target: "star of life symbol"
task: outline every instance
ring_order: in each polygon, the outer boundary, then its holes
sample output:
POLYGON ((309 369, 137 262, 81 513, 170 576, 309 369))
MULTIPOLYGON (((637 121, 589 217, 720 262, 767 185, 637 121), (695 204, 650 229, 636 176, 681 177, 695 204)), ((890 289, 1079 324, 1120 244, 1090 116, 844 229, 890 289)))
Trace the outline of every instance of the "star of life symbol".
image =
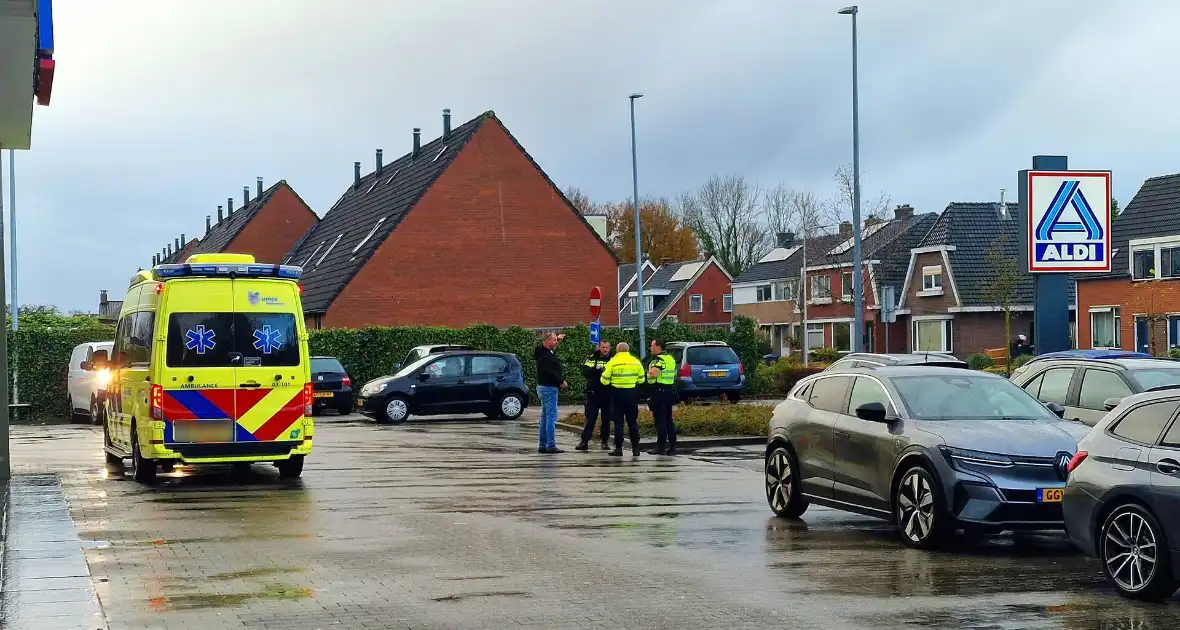
POLYGON ((270 354, 282 348, 283 342, 283 336, 281 331, 274 329, 269 325, 265 325, 260 329, 253 330, 253 345, 256 350, 260 350, 265 354, 270 354))
POLYGON ((186 330, 185 341, 185 347, 189 350, 195 350, 198 355, 202 355, 215 348, 216 344, 215 339, 216 335, 214 331, 208 329, 203 325, 199 325, 192 329, 186 330))

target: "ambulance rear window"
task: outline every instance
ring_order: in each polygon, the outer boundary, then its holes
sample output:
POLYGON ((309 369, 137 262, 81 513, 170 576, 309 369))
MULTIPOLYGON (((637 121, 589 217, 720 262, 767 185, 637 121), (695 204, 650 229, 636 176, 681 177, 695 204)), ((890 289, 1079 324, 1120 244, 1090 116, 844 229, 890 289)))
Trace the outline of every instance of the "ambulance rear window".
POLYGON ((234 315, 230 313, 172 313, 169 318, 167 338, 167 365, 171 367, 234 367, 231 358, 234 343, 233 326, 234 315))
POLYGON ((300 364, 300 358, 296 322, 294 315, 287 313, 238 313, 235 321, 237 349, 242 355, 242 367, 295 366, 300 364))

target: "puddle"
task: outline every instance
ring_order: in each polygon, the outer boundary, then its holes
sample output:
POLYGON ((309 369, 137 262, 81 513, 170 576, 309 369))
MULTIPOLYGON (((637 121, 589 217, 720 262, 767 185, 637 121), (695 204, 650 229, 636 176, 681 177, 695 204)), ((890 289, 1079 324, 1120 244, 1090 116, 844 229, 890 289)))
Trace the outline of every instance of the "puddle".
POLYGON ((272 584, 267 586, 261 591, 251 593, 182 595, 155 597, 149 600, 149 604, 153 610, 159 611, 176 610, 189 610, 232 607, 256 600, 293 600, 313 598, 313 589, 290 585, 272 584))

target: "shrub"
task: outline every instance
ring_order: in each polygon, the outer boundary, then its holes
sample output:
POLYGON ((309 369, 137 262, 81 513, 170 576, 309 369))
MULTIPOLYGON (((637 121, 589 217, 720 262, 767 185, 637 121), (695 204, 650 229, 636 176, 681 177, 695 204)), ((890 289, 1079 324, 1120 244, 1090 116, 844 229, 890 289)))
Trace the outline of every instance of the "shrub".
POLYGON ((1180 359, 1180 348, 1171 348, 1168 352, 1168 356, 1173 359, 1180 359))
MULTIPOLYGON (((773 413, 773 407, 766 405, 739 405, 721 403, 708 405, 677 405, 674 409, 673 415, 678 434, 685 436, 763 436, 767 435, 770 419, 773 413)), ((655 436, 654 419, 647 407, 641 407, 638 420, 641 436, 655 436)), ((584 426, 585 418, 582 413, 572 413, 564 418, 565 423, 579 427, 584 426)))
POLYGON ((968 357, 967 362, 970 368, 976 370, 982 370, 986 368, 994 366, 994 361, 989 355, 980 353, 971 355, 968 357))
POLYGON ((1008 370, 1003 366, 993 366, 995 365, 982 368, 982 371, 993 374, 1004 376, 1008 376, 1008 370))
POLYGON ((842 355, 839 351, 834 348, 824 347, 826 348, 818 348, 810 350, 809 355, 811 359, 820 362, 829 364, 840 359, 842 355))
POLYGON ((31 405, 20 416, 20 420, 45 421, 61 420, 69 417, 67 381, 70 356, 74 347, 85 342, 108 341, 114 339, 114 328, 89 317, 61 316, 52 309, 42 307, 21 311, 19 331, 8 331, 9 403, 13 400, 13 378, 16 377, 19 390, 19 402, 31 405))
POLYGON ((1034 356, 1029 354, 1025 354, 1013 358, 1011 362, 1011 368, 1014 370, 1020 367, 1033 360, 1034 356))

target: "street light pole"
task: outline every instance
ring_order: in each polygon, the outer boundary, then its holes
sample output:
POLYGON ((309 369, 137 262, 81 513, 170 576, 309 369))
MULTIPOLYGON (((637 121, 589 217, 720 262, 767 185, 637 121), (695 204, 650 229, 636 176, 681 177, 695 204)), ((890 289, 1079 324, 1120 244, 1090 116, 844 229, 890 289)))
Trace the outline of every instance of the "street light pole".
POLYGON ((629 96, 630 108, 631 134, 633 177, 633 199, 635 230, 637 305, 639 338, 639 348, 637 354, 639 358, 643 358, 646 353, 645 322, 645 305, 643 285, 643 259, 641 241, 641 226, 638 196, 637 163, 635 113, 635 101, 644 95, 638 93, 634 93, 629 96))
MULTIPOLYGON (((18 269, 17 264, 17 235, 15 177, 15 149, 9 149, 10 217, 11 278, 11 302, 13 315, 11 319, 11 328, 15 333, 19 328, 18 269)), ((14 355, 12 385, 12 398, 14 406, 19 404, 19 370, 16 366, 19 362, 19 348, 13 347, 14 355)), ((13 406, 14 414, 17 408, 13 406)))
POLYGON ((864 351, 864 341, 863 334, 864 326, 861 233, 861 201, 859 159, 859 142, 857 52, 857 21, 858 7, 854 5, 840 9, 839 14, 852 16, 852 83, 853 149, 853 238, 854 242, 853 279, 855 320, 852 341, 854 350, 864 351))

